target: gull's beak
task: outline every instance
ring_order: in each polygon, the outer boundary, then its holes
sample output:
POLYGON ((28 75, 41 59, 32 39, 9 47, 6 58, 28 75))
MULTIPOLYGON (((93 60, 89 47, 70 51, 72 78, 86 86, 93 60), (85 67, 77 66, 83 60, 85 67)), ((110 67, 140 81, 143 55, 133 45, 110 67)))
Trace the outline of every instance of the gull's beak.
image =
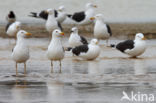
POLYGON ((97 40, 96 45, 99 43, 97 40))
POLYGON ((64 32, 59 33, 63 36, 64 36, 64 32))
POLYGON ((91 17, 90 20, 95 20, 95 17, 91 17))
POLYGON ((95 8, 97 8, 97 5, 94 5, 95 8))
POLYGON ((16 26, 16 29, 19 29, 20 27, 21 26, 16 26))
POLYGON ((143 36, 142 40, 146 40, 145 36, 144 38, 143 36))
POLYGON ((25 35, 27 36, 31 36, 32 34, 27 32, 25 35))
POLYGON ((47 11, 43 11, 47 14, 49 14, 49 12, 47 11))

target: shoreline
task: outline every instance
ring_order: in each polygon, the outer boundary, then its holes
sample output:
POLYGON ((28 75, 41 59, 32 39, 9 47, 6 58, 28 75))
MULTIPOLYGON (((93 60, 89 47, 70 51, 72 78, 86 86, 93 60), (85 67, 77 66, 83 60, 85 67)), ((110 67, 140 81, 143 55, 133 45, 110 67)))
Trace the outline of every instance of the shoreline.
MULTIPOLYGON (((113 37, 121 39, 125 39, 134 37, 135 34, 139 32, 142 32, 144 34, 146 38, 151 39, 155 39, 156 37, 156 23, 108 23, 110 26, 112 30, 113 36, 113 37)), ((23 29, 33 34, 33 37, 38 38, 49 37, 49 33, 46 30, 44 26, 44 23, 32 24, 28 23, 30 24, 24 24, 22 25, 22 29, 23 29)), ((79 34, 87 36, 93 36, 93 25, 88 25, 90 26, 78 26, 79 30, 79 34)), ((1 24, 0 27, 0 37, 5 38, 7 38, 8 37, 5 32, 5 24, 1 24)), ((64 29, 65 34, 68 36, 69 36, 70 32, 70 28, 74 27, 72 26, 74 25, 62 25, 64 29)))

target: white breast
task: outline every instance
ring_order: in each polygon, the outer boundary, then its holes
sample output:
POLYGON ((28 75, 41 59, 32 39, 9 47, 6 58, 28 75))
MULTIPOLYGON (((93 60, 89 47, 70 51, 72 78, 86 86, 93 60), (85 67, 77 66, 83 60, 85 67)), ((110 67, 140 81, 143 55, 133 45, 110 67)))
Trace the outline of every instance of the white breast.
POLYGON ((104 24, 104 23, 97 20, 94 27, 94 36, 98 39, 104 39, 102 40, 108 39, 110 35, 107 30, 106 24, 104 24))
POLYGON ((13 60, 14 60, 18 63, 22 63, 27 61, 29 58, 29 51, 28 47, 24 46, 20 45, 22 46, 18 45, 16 46, 15 47, 13 51, 12 56, 13 60))
POLYGON ((56 20, 53 16, 52 18, 53 15, 49 15, 48 18, 48 19, 45 26, 46 26, 47 31, 51 33, 54 29, 58 29, 58 25, 56 20))
POLYGON ((58 40, 52 40, 52 41, 49 46, 48 48, 47 55, 48 59, 53 60, 60 60, 64 58, 64 51, 60 40, 56 41, 58 40))
POLYGON ((88 60, 92 60, 97 58, 99 56, 100 52, 100 47, 96 45, 92 45, 90 44, 88 45, 89 49, 87 53, 81 53, 80 56, 81 57, 88 60))
POLYGON ((6 35, 12 36, 16 36, 16 35, 18 31, 15 26, 14 24, 11 24, 8 29, 6 33, 8 34, 6 35))
POLYGON ((77 35, 71 34, 71 35, 69 39, 69 46, 72 47, 73 47, 77 46, 82 45, 81 40, 79 35, 77 35))
POLYGON ((137 41, 139 42, 135 42, 134 48, 130 50, 127 50, 124 52, 131 56, 138 56, 144 53, 146 49, 146 42, 144 41, 137 41))

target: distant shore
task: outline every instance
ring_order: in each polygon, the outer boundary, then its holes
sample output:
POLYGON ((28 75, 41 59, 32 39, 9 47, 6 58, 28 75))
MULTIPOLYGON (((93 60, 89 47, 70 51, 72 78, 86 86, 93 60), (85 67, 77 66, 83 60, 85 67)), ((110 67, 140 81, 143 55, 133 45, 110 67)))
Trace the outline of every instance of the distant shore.
MULTIPOLYGON (((112 30, 113 36, 114 37, 121 39, 132 38, 136 33, 141 32, 145 34, 146 38, 153 39, 155 39, 156 37, 156 23, 108 23, 110 26, 112 30)), ((35 25, 29 24, 23 24, 22 29, 23 29, 33 34, 33 37, 38 37, 36 38, 45 37, 49 37, 49 33, 46 30, 44 26, 44 23, 39 24, 35 25)), ((93 25, 88 25, 90 26, 80 26, 78 27, 79 29, 80 34, 83 35, 89 36, 93 36, 93 25)), ((0 37, 6 38, 8 37, 5 32, 5 24, 1 24, 0 27, 0 37)), ((64 31, 68 37, 69 33, 70 35, 70 28, 74 25, 66 26, 68 25, 63 25, 64 31)))

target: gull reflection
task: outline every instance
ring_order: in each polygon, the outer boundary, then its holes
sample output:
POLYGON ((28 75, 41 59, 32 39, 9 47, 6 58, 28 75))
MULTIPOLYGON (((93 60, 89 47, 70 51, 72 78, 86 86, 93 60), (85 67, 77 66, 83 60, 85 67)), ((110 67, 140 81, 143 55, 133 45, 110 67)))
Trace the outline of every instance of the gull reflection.
POLYGON ((146 67, 145 66, 145 61, 143 60, 136 59, 134 63, 134 71, 135 75, 143 75, 147 74, 148 71, 146 67))
POLYGON ((99 63, 96 61, 90 61, 88 64, 88 74, 97 74, 97 75, 101 73, 99 67, 99 63))
POLYGON ((14 103, 22 103, 24 99, 25 95, 25 92, 24 94, 25 90, 23 89, 27 88, 27 82, 25 80, 23 81, 16 80, 15 83, 15 85, 12 89, 12 96, 14 103))
POLYGON ((63 86, 64 87, 63 83, 56 81, 49 81, 51 80, 47 81, 47 89, 48 89, 47 93, 48 91, 47 96, 47 100, 48 102, 55 101, 61 101, 61 99, 63 92, 62 94, 63 90, 63 86))

